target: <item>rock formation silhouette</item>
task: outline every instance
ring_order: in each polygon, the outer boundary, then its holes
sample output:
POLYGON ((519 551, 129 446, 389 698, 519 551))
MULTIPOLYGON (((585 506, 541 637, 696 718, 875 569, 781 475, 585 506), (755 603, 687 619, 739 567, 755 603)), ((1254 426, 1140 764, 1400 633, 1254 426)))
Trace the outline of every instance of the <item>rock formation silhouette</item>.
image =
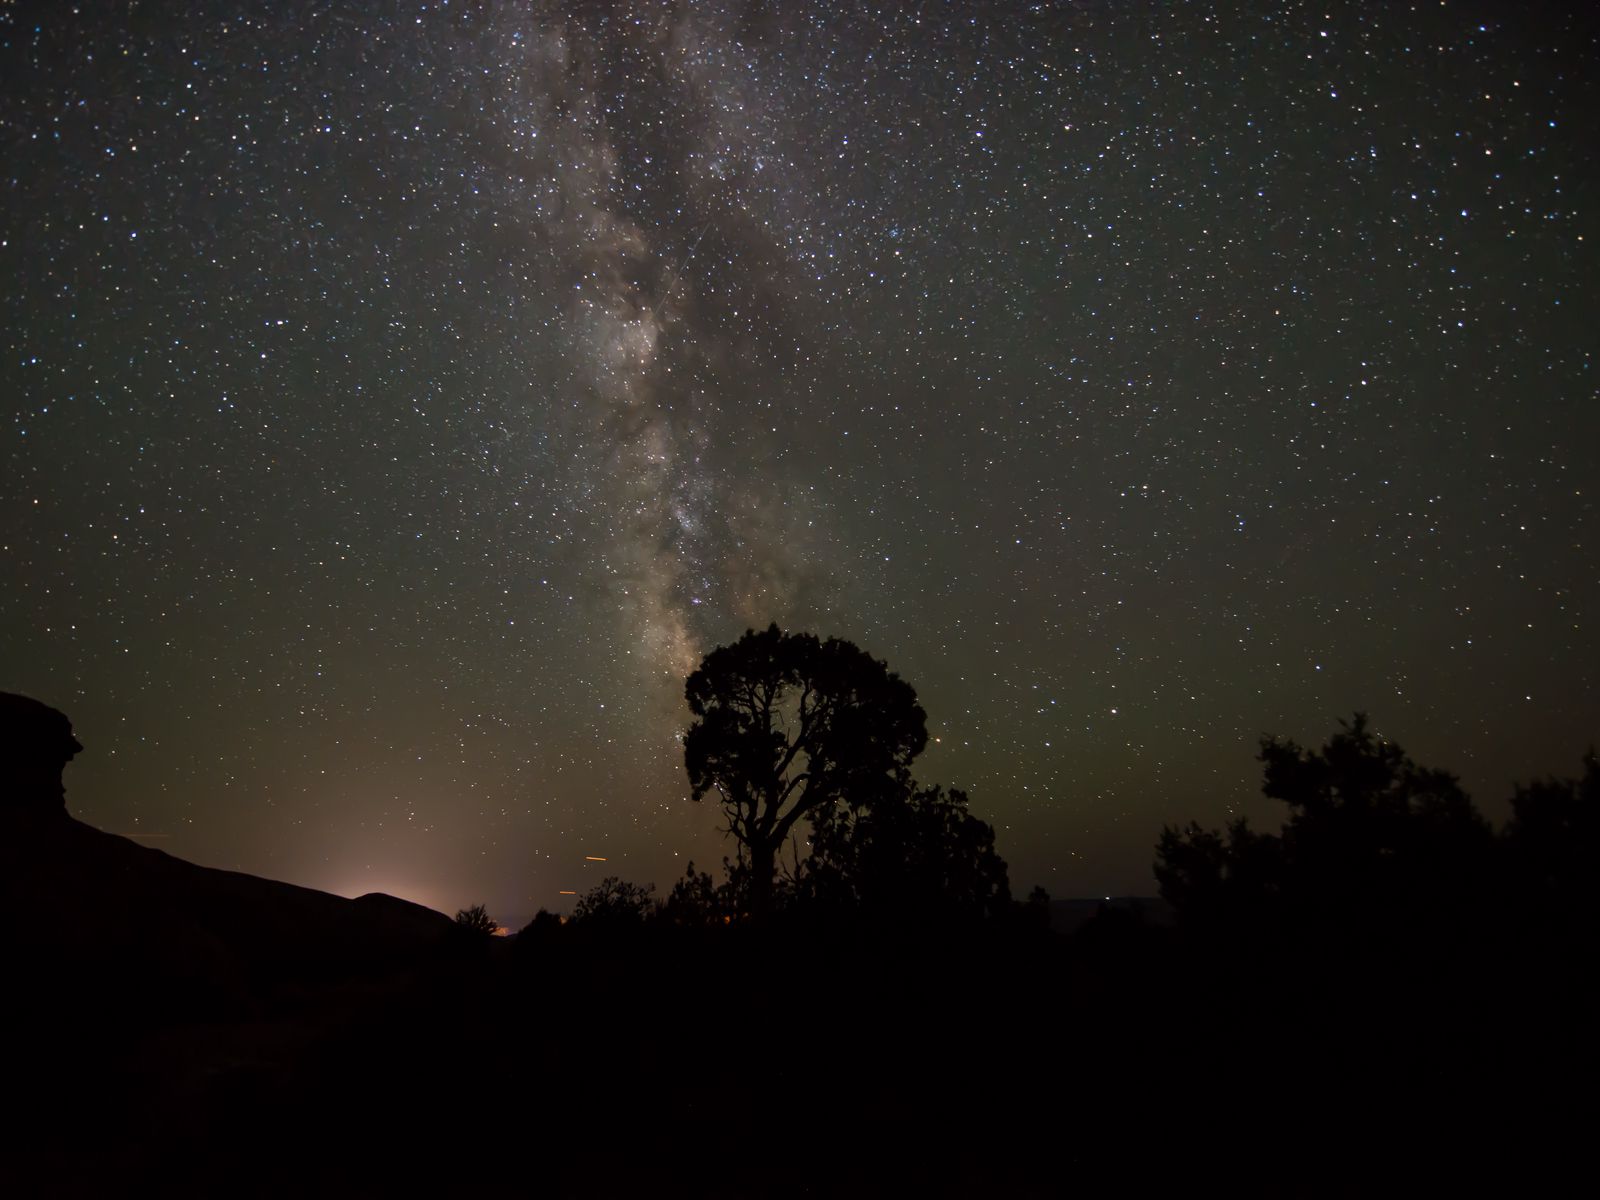
POLYGON ((206 996, 244 999, 287 978, 335 979, 405 967, 423 951, 450 938, 455 928, 447 916, 381 893, 352 900, 296 885, 198 865, 75 820, 66 810, 63 769, 82 748, 66 714, 27 696, 0 692, 0 933, 9 952, 46 959, 59 974, 117 977, 125 1001, 143 989, 174 1003, 206 996))
POLYGON ((0 809, 9 814, 38 817, 65 813, 63 772, 66 765, 84 748, 74 736, 71 723, 64 713, 27 696, 0 691, 0 809))

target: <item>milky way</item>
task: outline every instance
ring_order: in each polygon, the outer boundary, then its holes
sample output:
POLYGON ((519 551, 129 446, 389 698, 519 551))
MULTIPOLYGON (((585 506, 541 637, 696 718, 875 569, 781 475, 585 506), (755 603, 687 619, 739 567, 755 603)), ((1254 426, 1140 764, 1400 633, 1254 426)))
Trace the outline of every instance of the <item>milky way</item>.
POLYGON ((1595 481, 1595 27, 1582 11, 1427 5, 613 3, 0 4, 0 402, 0 683, 68 710, 87 749, 67 778, 75 813, 193 859, 350 892, 378 888, 522 918, 608 870, 657 884, 724 853, 714 815, 686 801, 681 678, 705 650, 768 620, 854 639, 917 687, 934 737, 918 775, 969 790, 1023 891, 1037 881, 1061 895, 1148 891, 1150 847, 1163 822, 1247 812, 1265 821, 1250 756, 1262 732, 1316 740, 1357 707, 1423 761, 1457 769, 1492 814, 1516 777, 1572 769, 1597 731, 1595 481))
POLYGON ((500 11, 468 57, 469 68, 490 61, 503 81, 489 123, 527 173, 510 182, 512 202, 534 213, 528 257, 548 291, 564 301, 558 318, 569 375, 532 399, 537 409, 555 401, 562 414, 555 426, 573 462, 558 488, 580 524, 579 542, 647 665, 681 681, 709 646, 698 608, 754 622, 791 611, 794 586, 825 576, 796 527, 805 512, 780 470, 772 411, 783 386, 781 365, 796 358, 802 270, 787 241, 792 195, 805 189, 753 56, 742 48, 724 13, 641 4, 619 6, 591 23, 566 18, 564 4, 500 11))

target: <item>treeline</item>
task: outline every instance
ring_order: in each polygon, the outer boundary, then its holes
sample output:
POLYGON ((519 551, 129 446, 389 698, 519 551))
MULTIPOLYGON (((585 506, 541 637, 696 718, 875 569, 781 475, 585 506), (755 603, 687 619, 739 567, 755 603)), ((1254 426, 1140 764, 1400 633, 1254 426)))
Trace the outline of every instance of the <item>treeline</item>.
MULTIPOLYGON (((1263 794, 1284 804, 1284 823, 1278 832, 1257 831, 1243 817, 1218 830, 1195 823, 1163 830, 1155 846, 1153 877, 1175 920, 1175 929, 1144 929, 1139 936, 1173 937, 1244 956, 1327 954, 1337 949, 1436 964, 1447 953, 1481 952, 1495 943, 1530 945, 1574 936, 1595 919, 1600 762, 1591 750, 1577 778, 1547 778, 1516 787, 1504 827, 1494 829, 1449 771, 1417 765, 1398 744, 1377 736, 1364 714, 1357 714, 1317 750, 1277 737, 1262 740, 1263 794)), ((1048 927, 1048 896, 1039 887, 1021 904, 1012 899, 1006 863, 996 851, 994 829, 974 815, 964 792, 935 785, 879 797, 874 805, 830 807, 788 863, 777 863, 766 899, 769 926, 854 924, 903 933, 981 927, 1042 932, 1048 927)), ((720 879, 690 866, 667 894, 611 876, 580 898, 567 921, 543 911, 523 933, 545 937, 564 924, 595 934, 660 927, 711 929, 752 923, 752 865, 744 858, 724 861, 720 879)), ((1105 909, 1091 937, 1146 924, 1137 907, 1105 909)), ((493 929, 480 907, 458 915, 463 924, 493 929)))
MULTIPOLYGON (((847 640, 781 631, 775 624, 711 651, 685 682, 685 698, 694 720, 682 739, 693 800, 715 799, 736 852, 718 881, 692 867, 658 903, 651 890, 610 878, 578 903, 572 923, 589 928, 853 923, 909 930, 980 924, 1043 928, 1049 899, 1039 891, 1017 906, 992 827, 973 814, 964 791, 917 782, 911 768, 927 743, 926 717, 910 684, 847 640)), ((1358 714, 1317 751, 1271 737, 1261 744, 1265 794, 1287 807, 1281 832, 1259 832, 1240 820, 1219 831, 1192 824, 1160 834, 1154 875, 1183 935, 1255 950, 1288 938, 1299 948, 1345 941, 1368 952, 1427 938, 1430 951, 1535 927, 1562 937, 1594 916, 1589 873, 1595 850, 1596 764, 1591 751, 1581 779, 1547 780, 1518 788, 1507 828, 1493 830, 1450 772, 1419 766, 1358 714)))
POLYGON ((1600 765, 1592 749, 1584 758, 1581 777, 1538 781, 1516 788, 1504 828, 1492 829, 1451 772, 1417 765, 1396 743, 1378 737, 1359 713, 1317 750, 1307 749, 1290 740, 1268 739, 1262 743, 1263 793, 1286 806, 1284 826, 1278 833, 1256 831, 1242 818, 1221 831, 1192 824, 1164 830, 1157 847, 1154 875, 1186 934, 1212 940, 1324 947, 1335 941, 1408 954, 1509 936, 1566 936, 1593 925, 1600 765))

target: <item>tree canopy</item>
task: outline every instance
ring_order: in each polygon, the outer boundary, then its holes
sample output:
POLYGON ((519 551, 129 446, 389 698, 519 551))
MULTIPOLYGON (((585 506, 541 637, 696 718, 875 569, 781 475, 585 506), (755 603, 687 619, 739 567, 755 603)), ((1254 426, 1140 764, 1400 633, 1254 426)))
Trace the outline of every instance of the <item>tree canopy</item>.
POLYGON ((760 917, 769 910, 778 853, 800 819, 837 805, 856 812, 882 799, 905 795, 910 786, 910 764, 927 742, 925 715, 911 687, 879 661, 846 640, 782 632, 775 623, 762 633, 750 630, 734 644, 712 650, 686 682, 686 696, 694 721, 683 740, 693 799, 716 794, 747 871, 750 912, 760 917))

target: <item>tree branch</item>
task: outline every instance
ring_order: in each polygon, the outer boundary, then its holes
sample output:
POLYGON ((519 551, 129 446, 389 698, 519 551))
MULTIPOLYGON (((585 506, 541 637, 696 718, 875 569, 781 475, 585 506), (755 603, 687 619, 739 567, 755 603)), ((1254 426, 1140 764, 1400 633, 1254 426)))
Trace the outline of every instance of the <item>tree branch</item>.
POLYGON ((808 747, 814 724, 821 723, 816 720, 819 713, 828 712, 828 705, 820 703, 807 711, 806 702, 813 690, 808 681, 802 694, 800 706, 800 729, 786 754, 777 766, 777 773, 780 777, 787 771, 802 748, 808 747))
POLYGON ((776 837, 780 841, 787 836, 800 816, 815 805, 798 805, 797 803, 777 824, 776 831, 776 837))

